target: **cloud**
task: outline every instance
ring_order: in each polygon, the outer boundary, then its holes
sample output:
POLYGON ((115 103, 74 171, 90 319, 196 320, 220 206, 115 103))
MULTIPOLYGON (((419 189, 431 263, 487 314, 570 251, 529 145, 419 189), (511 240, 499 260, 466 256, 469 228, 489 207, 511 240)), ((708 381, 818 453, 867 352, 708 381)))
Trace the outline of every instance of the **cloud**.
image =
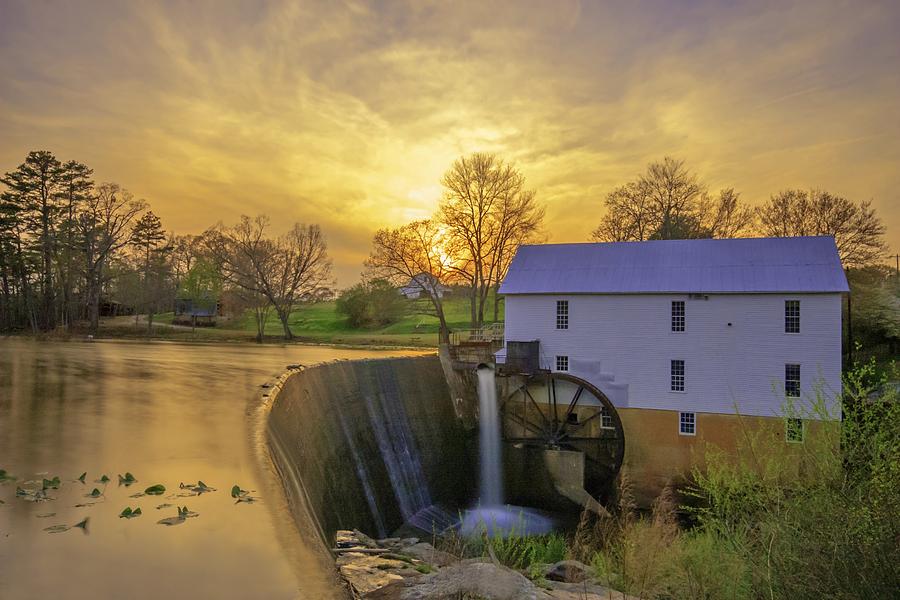
POLYGON ((821 186, 855 199, 872 199, 888 225, 894 248, 900 238, 900 123, 893 108, 900 103, 900 43, 896 37, 900 8, 875 4, 751 4, 644 2, 621 4, 517 2, 459 3, 302 3, 285 1, 265 3, 173 2, 156 5, 124 3, 6 3, 0 26, 0 160, 10 169, 32 148, 44 147, 92 165, 100 179, 114 179, 150 201, 169 229, 198 232, 216 221, 234 222, 241 214, 267 213, 284 230, 292 221, 319 222, 329 236, 341 285, 354 281, 375 228, 426 216, 437 206, 440 176, 458 155, 477 150, 495 151, 516 162, 548 207, 548 235, 554 241, 584 240, 599 219, 604 194, 665 154, 683 157, 711 186, 734 186, 755 202, 786 186, 821 186))

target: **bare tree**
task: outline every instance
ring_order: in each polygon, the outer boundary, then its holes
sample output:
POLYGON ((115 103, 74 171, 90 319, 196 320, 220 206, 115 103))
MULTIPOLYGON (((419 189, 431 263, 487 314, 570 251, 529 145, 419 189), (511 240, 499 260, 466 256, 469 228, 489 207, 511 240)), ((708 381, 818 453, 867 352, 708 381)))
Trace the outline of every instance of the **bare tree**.
POLYGON ((374 236, 371 254, 364 264, 372 277, 383 279, 397 286, 404 285, 411 281, 420 281, 425 276, 422 290, 430 302, 433 315, 439 319, 439 343, 449 343, 449 331, 444 311, 442 296, 430 282, 447 282, 453 273, 445 250, 446 240, 439 224, 433 220, 419 220, 395 229, 380 229, 374 236))
POLYGON ((326 241, 318 225, 295 224, 288 233, 274 240, 264 237, 270 221, 266 216, 259 216, 253 219, 243 215, 240 222, 233 227, 217 227, 206 234, 207 246, 221 269, 225 281, 264 296, 272 306, 282 324, 286 340, 293 338, 289 323, 290 312, 300 297, 320 287, 330 276, 331 262, 328 257, 326 241))
POLYGON ((846 198, 815 189, 809 191, 793 189, 780 192, 772 196, 767 203, 757 209, 761 234, 774 237, 811 236, 825 235, 834 237, 844 267, 857 267, 873 264, 883 257, 887 249, 884 239, 886 229, 869 201, 855 203, 846 198))
POLYGON ((494 214, 489 257, 488 280, 492 283, 494 292, 493 303, 493 321, 497 322, 499 318, 498 309, 498 297, 499 285, 505 277, 516 252, 520 245, 536 241, 545 213, 544 209, 536 205, 534 191, 520 191, 522 192, 502 198, 494 214))
POLYGON ((741 203, 740 194, 732 188, 721 189, 718 197, 714 200, 705 195, 700 202, 699 208, 701 229, 709 234, 713 238, 734 238, 748 235, 754 228, 756 217, 756 213, 751 207, 741 203))
POLYGON ((686 168, 684 162, 666 156, 662 161, 649 164, 646 172, 633 181, 612 190, 605 200, 607 212, 591 236, 597 241, 642 241, 652 239, 678 239, 720 237, 735 237, 749 232, 753 224, 753 211, 740 202, 739 194, 730 188, 721 190, 716 200, 709 197, 706 186, 699 182, 697 176, 686 168))
POLYGON ((106 269, 113 254, 130 242, 130 225, 146 207, 145 202, 134 200, 131 194, 114 183, 104 183, 98 187, 95 194, 88 196, 79 214, 77 224, 79 241, 84 258, 86 300, 90 331, 96 332, 99 324, 99 302, 106 269))
POLYGON ((543 210, 536 206, 534 192, 525 189, 525 177, 512 165, 491 154, 477 153, 457 159, 442 179, 445 195, 440 207, 439 218, 447 231, 446 249, 454 259, 452 265, 458 276, 471 285, 470 314, 472 326, 477 328, 484 322, 484 310, 489 293, 500 281, 517 247, 536 233, 543 219, 543 210))
POLYGON ((648 240, 653 231, 654 224, 651 214, 650 205, 646 191, 638 182, 630 182, 611 191, 605 201, 607 211, 598 227, 592 232, 592 236, 595 240, 607 242, 636 241, 648 240))

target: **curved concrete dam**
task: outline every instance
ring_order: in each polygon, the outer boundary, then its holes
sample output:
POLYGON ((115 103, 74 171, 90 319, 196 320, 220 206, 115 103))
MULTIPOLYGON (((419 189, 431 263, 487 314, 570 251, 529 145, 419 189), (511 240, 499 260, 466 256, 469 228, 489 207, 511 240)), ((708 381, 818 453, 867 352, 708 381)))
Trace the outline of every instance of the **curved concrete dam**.
POLYGON ((281 474, 297 525, 306 536, 314 532, 329 546, 336 529, 356 528, 372 535, 385 536, 407 522, 427 531, 441 530, 455 520, 457 508, 466 506, 476 494, 475 432, 466 429, 458 417, 438 356, 333 362, 291 371, 281 377, 271 391, 268 436, 273 458, 281 474))

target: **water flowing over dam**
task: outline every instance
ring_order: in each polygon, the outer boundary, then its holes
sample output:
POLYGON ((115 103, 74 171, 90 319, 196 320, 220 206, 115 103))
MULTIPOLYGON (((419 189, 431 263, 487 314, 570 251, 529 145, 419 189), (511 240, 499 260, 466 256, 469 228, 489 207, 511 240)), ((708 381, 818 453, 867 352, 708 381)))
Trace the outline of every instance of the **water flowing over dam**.
POLYGON ((357 528, 373 535, 386 536, 406 522, 428 531, 442 530, 454 521, 457 509, 466 506, 475 495, 474 433, 464 428, 457 416, 444 374, 437 356, 416 357, 333 362, 290 372, 281 378, 271 394, 268 434, 274 460, 282 476, 296 522, 301 530, 314 529, 327 544, 336 529, 357 528))
POLYGON ((500 422, 496 393, 496 384, 493 369, 485 366, 477 369, 478 385, 479 408, 480 494, 480 504, 485 507, 502 506, 504 499, 503 495, 502 448, 500 422))

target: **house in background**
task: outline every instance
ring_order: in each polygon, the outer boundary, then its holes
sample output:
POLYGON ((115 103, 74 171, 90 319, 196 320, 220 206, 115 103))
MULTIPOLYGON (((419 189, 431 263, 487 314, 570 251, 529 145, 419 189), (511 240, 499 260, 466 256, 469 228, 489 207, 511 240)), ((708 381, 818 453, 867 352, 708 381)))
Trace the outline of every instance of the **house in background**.
POLYGON ((437 278, 430 274, 426 273, 420 273, 410 279, 407 284, 399 288, 399 292, 408 299, 417 299, 421 297, 423 293, 427 296, 434 296, 441 298, 452 290, 447 286, 442 284, 437 278))
POLYGON ((841 418, 833 400, 841 392, 842 295, 849 291, 834 240, 829 237, 715 239, 583 244, 533 245, 520 247, 499 290, 505 297, 505 347, 496 354, 498 366, 519 380, 507 386, 506 397, 543 377, 554 381, 543 391, 531 391, 531 401, 514 423, 520 443, 547 429, 540 421, 553 421, 555 447, 579 449, 580 440, 612 440, 608 454, 625 465, 640 497, 646 505, 668 481, 690 473, 705 441, 734 450, 742 427, 767 428, 786 443, 799 443, 824 420, 841 418), (813 414, 811 407, 817 394, 827 400, 827 414, 813 414), (786 417, 785 405, 794 407, 786 417))
POLYGON ((190 298, 182 297, 176 298, 173 323, 186 325, 206 327, 214 327, 216 324, 216 318, 220 312, 221 306, 217 297, 200 296, 202 297, 190 298))

